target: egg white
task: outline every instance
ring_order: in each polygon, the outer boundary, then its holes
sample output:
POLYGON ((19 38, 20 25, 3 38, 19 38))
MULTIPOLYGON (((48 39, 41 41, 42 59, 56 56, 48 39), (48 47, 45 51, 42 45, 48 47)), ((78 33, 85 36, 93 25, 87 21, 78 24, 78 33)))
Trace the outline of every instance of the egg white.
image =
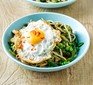
POLYGON ((52 27, 42 20, 37 20, 39 21, 31 21, 28 25, 28 26, 20 30, 21 33, 23 37, 24 37, 22 41, 23 49, 21 50, 22 49, 17 49, 18 54, 20 58, 28 62, 33 63, 39 63, 50 58, 51 58, 51 56, 50 52, 52 49, 55 43, 55 41, 61 40, 60 39, 60 37, 54 29, 52 29, 52 27), (41 29, 44 33, 45 35, 45 39, 43 40, 39 43, 33 46, 27 42, 26 37, 26 36, 30 31, 35 30, 35 28, 41 29), (35 50, 30 50, 34 48, 35 48, 35 50))

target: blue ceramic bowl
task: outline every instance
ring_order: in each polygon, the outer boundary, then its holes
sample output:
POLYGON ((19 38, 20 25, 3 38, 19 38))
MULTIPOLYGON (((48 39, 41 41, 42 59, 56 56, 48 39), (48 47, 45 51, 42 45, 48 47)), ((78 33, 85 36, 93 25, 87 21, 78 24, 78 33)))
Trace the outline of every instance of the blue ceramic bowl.
POLYGON ((69 5, 75 2, 77 0, 69 0, 64 2, 54 3, 49 3, 37 2, 33 0, 25 0, 31 3, 36 6, 46 8, 57 8, 69 5))
POLYGON ((89 35, 86 29, 81 23, 74 19, 68 16, 61 14, 55 13, 45 12, 41 13, 43 12, 40 13, 32 14, 24 16, 15 21, 8 26, 3 35, 2 42, 4 50, 8 57, 12 59, 13 61, 26 68, 30 70, 42 72, 49 72, 61 70, 69 67, 73 65, 79 61, 85 54, 88 50, 90 44, 90 40, 89 35), (84 44, 80 49, 80 50, 77 56, 73 61, 66 65, 62 66, 47 68, 43 68, 30 66, 23 63, 16 59, 9 51, 9 47, 8 42, 12 36, 11 32, 13 29, 17 29, 17 30, 23 27, 24 24, 28 23, 31 19, 34 20, 38 20, 42 18, 44 18, 46 20, 51 20, 61 22, 65 24, 70 25, 72 27, 73 31, 76 31, 76 33, 80 42, 84 42, 84 44))

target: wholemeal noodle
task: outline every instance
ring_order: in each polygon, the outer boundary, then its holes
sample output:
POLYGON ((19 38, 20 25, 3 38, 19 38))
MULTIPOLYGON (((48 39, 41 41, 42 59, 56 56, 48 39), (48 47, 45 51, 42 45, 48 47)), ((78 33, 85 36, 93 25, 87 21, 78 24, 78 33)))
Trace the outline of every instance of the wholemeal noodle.
MULTIPOLYGON (((55 22, 51 20, 44 20, 47 24, 51 26, 51 28, 55 29, 55 30, 59 31, 60 35, 61 41, 55 43, 54 47, 53 48, 50 52, 51 54, 51 58, 50 58, 39 63, 31 63, 27 61, 26 61, 21 57, 19 55, 16 50, 17 49, 19 45, 16 44, 21 43, 20 41, 18 43, 19 38, 20 40, 20 35, 21 36, 19 31, 18 30, 14 30, 12 31, 13 35, 13 39, 12 37, 9 42, 10 50, 9 48, 10 53, 14 55, 17 59, 26 64, 37 67, 52 67, 61 66, 69 63, 75 58, 79 51, 79 48, 84 44, 83 42, 79 42, 77 37, 75 33, 73 33, 73 31, 71 27, 62 23, 58 22, 55 22)), ((25 27, 21 28, 24 29, 24 28, 25 27)))

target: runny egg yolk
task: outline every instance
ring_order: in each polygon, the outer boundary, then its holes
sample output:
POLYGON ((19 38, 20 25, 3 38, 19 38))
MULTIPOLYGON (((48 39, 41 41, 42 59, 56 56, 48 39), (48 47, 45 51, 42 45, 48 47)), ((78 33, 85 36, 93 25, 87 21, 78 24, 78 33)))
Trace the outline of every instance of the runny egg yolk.
POLYGON ((40 29, 35 29, 31 31, 30 31, 26 38, 29 44, 30 43, 32 45, 34 45, 40 43, 45 37, 44 32, 40 29))

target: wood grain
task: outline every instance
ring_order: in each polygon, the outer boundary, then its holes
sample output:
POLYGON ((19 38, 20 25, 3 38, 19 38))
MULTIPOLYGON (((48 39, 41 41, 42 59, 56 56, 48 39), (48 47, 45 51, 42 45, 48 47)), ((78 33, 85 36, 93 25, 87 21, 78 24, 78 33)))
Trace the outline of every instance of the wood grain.
POLYGON ((24 0, 0 0, 0 42, 1 42, 2 35, 7 26, 13 21, 24 15, 29 14, 40 12, 54 12, 68 15, 76 19, 82 23, 86 28, 89 33, 91 41, 90 47, 89 50, 82 60, 78 62, 78 63, 71 67, 67 69, 61 71, 49 73, 41 73, 30 71, 22 67, 21 67, 15 63, 10 59, 7 56, 4 52, 2 48, 2 44, 0 43, 0 85, 93 85, 93 4, 93 0, 77 0, 77 2, 69 6, 61 8, 55 9, 47 9, 36 7, 29 3, 24 0))

